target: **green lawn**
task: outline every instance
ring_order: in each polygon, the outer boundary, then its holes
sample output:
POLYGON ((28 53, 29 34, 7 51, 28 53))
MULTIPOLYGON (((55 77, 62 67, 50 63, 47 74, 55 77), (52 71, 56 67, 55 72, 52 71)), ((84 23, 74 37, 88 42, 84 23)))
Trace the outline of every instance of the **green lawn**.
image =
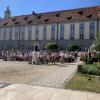
POLYGON ((100 63, 97 62, 93 64, 84 64, 88 67, 100 67, 100 63))
POLYGON ((98 67, 99 68, 100 67, 100 63, 97 63, 97 62, 93 64, 85 64, 82 66, 91 67, 98 67))
POLYGON ((85 75, 81 74, 77 74, 75 75, 74 75, 70 81, 66 84, 65 84, 64 88, 67 89, 72 89, 85 91, 89 90, 88 91, 96 92, 100 93, 100 79, 95 76, 91 76, 91 82, 89 79, 90 76, 85 75))

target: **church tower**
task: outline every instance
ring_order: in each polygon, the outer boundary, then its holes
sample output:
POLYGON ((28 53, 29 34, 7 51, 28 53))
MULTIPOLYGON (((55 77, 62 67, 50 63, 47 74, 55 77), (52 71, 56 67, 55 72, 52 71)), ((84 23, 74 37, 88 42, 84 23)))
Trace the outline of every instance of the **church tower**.
POLYGON ((11 12, 8 6, 5 12, 4 11, 4 16, 6 19, 10 17, 11 17, 11 12))

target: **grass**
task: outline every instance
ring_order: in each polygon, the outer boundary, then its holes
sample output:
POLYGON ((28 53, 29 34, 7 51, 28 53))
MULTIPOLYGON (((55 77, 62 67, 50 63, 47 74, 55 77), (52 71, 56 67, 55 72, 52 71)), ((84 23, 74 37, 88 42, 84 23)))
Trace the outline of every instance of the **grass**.
POLYGON ((65 84, 64 88, 67 89, 72 89, 77 90, 88 91, 100 93, 100 79, 95 76, 93 76, 87 75, 89 76, 82 74, 78 74, 77 72, 77 74, 73 76, 71 80, 67 83, 65 84), (89 77, 91 77, 91 81, 90 82, 89 77))
POLYGON ((87 67, 100 67, 100 63, 99 64, 97 62, 93 64, 85 64, 87 67), (99 65, 99 66, 98 65, 99 65))

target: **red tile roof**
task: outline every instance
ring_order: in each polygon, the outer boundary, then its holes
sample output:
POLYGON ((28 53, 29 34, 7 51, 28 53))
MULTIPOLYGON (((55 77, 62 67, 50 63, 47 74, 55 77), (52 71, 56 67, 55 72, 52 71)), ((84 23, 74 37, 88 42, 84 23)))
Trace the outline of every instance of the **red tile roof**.
POLYGON ((11 17, 7 19, 2 19, 0 22, 0 26, 8 26, 21 25, 36 24, 44 24, 55 23, 60 22, 58 23, 63 22, 78 21, 90 20, 99 19, 100 19, 100 6, 95 6, 97 7, 91 7, 83 8, 68 10, 58 11, 43 13, 37 13, 33 12, 31 15, 27 15, 17 16, 11 17))

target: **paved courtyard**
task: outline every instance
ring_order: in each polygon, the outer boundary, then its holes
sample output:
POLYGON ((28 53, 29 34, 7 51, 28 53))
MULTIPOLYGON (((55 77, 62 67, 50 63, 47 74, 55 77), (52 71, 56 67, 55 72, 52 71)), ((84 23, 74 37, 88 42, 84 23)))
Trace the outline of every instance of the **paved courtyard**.
POLYGON ((42 66, 38 65, 30 65, 26 62, 10 62, 0 61, 0 81, 12 83, 18 83, 27 84, 31 81, 35 79, 37 79, 50 73, 56 70, 57 69, 59 68, 56 66, 50 66, 40 65, 42 66))
POLYGON ((29 65, 28 63, 24 62, 8 62, 0 61, 0 81, 9 83, 27 84, 32 85, 44 86, 53 87, 57 87, 62 88, 64 84, 64 82, 70 78, 75 72, 77 68, 77 63, 63 64, 49 65, 51 64, 47 65, 29 65))
POLYGON ((65 81, 69 80, 72 75, 76 72, 77 67, 76 63, 72 63, 74 64, 66 64, 60 65, 62 64, 57 65, 58 67, 56 70, 50 73, 45 76, 43 76, 38 79, 34 80, 28 84, 34 85, 43 86, 51 87, 62 88, 63 88, 63 86, 65 82, 65 81))
POLYGON ((100 94, 87 92, 74 91, 70 90, 66 90, 54 88, 43 87, 35 86, 23 85, 17 84, 14 84, 10 85, 4 88, 0 89, 0 100, 100 100, 100 94))
POLYGON ((67 64, 48 65, 30 65, 25 62, 8 62, 0 61, 0 100, 100 100, 100 93, 91 93, 87 91, 84 92, 78 91, 59 89, 57 88, 62 88, 64 84, 64 82, 70 79, 70 78, 75 72, 77 68, 77 65, 79 62, 67 64), (56 88, 51 88, 51 87, 55 87, 56 88))

